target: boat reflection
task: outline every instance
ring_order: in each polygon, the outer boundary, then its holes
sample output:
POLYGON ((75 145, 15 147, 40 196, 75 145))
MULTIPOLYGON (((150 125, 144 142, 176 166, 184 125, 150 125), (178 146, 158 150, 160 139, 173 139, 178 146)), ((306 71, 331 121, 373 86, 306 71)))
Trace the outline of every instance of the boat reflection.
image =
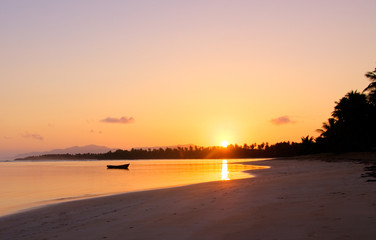
POLYGON ((222 169, 221 173, 222 177, 222 180, 230 180, 229 176, 228 176, 229 174, 227 160, 222 160, 222 169))

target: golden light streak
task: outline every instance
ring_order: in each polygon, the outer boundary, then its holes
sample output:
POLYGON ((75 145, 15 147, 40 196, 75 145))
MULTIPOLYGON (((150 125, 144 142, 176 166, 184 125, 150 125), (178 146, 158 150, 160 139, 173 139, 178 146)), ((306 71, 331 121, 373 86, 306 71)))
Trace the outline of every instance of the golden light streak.
POLYGON ((227 175, 229 174, 227 160, 222 160, 222 169, 221 173, 222 177, 222 180, 230 180, 229 176, 227 175))

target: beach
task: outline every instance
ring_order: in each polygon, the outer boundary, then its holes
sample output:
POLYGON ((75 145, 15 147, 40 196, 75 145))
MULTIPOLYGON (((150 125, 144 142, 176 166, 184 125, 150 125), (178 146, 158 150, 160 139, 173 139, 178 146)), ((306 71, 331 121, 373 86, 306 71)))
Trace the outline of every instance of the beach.
MULTIPOLYGON (((376 239, 376 182, 367 182, 367 178, 361 177, 366 165, 355 161, 353 157, 345 156, 338 159, 307 157, 303 158, 271 160, 249 163, 253 165, 271 166, 267 169, 250 171, 254 178, 204 183, 180 187, 124 194, 88 199, 56 204, 0 218, 0 239, 41 239, 192 239, 354 239, 376 239)), ((370 159, 374 159, 373 154, 370 159)))

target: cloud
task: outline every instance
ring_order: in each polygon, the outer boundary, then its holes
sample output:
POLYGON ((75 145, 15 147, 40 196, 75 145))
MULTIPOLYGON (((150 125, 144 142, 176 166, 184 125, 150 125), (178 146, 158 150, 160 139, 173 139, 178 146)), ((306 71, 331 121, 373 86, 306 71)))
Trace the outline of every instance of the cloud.
POLYGON ((30 134, 28 133, 22 136, 25 138, 31 138, 36 140, 43 141, 44 139, 41 135, 37 134, 30 134))
POLYGON ((289 116, 280 116, 282 117, 275 118, 270 120, 272 124, 273 123, 275 125, 280 125, 292 123, 295 123, 295 121, 292 121, 289 116))
POLYGON ((136 120, 132 117, 128 117, 124 116, 120 118, 116 118, 108 117, 102 120, 101 121, 101 122, 110 123, 116 123, 127 124, 132 123, 136 120))

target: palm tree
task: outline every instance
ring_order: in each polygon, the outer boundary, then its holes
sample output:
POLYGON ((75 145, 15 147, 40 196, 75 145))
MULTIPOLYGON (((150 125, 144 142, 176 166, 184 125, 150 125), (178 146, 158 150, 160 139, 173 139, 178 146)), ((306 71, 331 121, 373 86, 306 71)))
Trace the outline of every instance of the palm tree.
POLYGON ((362 91, 365 92, 369 92, 368 97, 370 102, 374 105, 376 105, 376 67, 375 70, 372 72, 368 72, 364 75, 372 82, 362 91))
POLYGON ((330 118, 329 117, 328 122, 323 122, 323 124, 322 129, 317 129, 317 132, 321 133, 320 136, 320 137, 327 138, 331 136, 335 131, 334 129, 335 129, 336 120, 334 118, 330 118))
POLYGON ((314 140, 312 136, 311 138, 308 134, 306 137, 301 137, 302 143, 303 144, 310 144, 314 143, 314 140))
POLYGON ((353 123, 361 121, 368 117, 369 105, 367 101, 367 96, 364 94, 357 91, 351 91, 344 96, 339 102, 335 102, 336 104, 334 111, 332 113, 333 118, 342 123, 344 122, 349 123, 353 123))
POLYGON ((314 138, 307 135, 306 137, 302 137, 301 139, 302 141, 300 145, 300 153, 303 154, 309 154, 314 152, 314 138))
POLYGON ((318 130, 321 134, 316 142, 322 143, 332 150, 337 151, 363 150, 370 149, 374 143, 375 137, 375 130, 372 112, 372 107, 365 94, 355 91, 351 91, 338 101, 332 113, 332 118, 328 118, 328 122, 323 123, 322 129, 318 130))
POLYGON ((374 129, 372 120, 371 116, 372 110, 371 106, 365 94, 355 91, 351 91, 344 96, 339 102, 337 102, 334 110, 332 116, 335 120, 336 130, 336 134, 335 138, 338 144, 339 142, 341 150, 355 150, 368 149, 372 143, 374 129))
POLYGON ((321 150, 321 151, 334 150, 338 147, 335 146, 339 144, 337 142, 338 136, 337 138, 338 133, 337 128, 337 123, 335 119, 333 118, 329 118, 327 122, 323 122, 323 124, 321 129, 317 129, 316 131, 320 133, 320 136, 315 139, 318 146, 320 146, 321 150))

